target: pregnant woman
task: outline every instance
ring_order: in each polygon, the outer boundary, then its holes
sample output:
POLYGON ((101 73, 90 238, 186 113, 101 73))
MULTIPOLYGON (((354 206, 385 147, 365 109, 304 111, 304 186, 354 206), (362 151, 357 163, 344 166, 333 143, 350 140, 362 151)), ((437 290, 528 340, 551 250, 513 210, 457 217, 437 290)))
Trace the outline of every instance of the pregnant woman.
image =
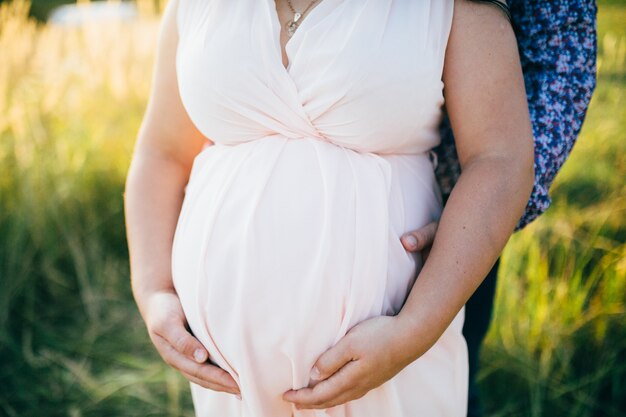
POLYGON ((372 417, 463 416, 467 406, 468 358, 463 334, 464 304, 494 263, 523 212, 533 184, 533 143, 521 70, 514 36, 502 10, 464 0, 290 0, 170 0, 164 14, 150 101, 133 156, 125 196, 133 292, 152 339, 163 358, 189 378, 197 416, 289 417, 294 416, 372 417), (444 99, 455 135, 463 172, 444 210, 434 174, 436 163, 430 150, 440 142, 438 131, 444 99), (436 219, 441 222, 427 262, 404 249, 399 237, 436 219), (187 332, 171 330, 177 322, 184 322, 203 348, 197 349, 187 332))

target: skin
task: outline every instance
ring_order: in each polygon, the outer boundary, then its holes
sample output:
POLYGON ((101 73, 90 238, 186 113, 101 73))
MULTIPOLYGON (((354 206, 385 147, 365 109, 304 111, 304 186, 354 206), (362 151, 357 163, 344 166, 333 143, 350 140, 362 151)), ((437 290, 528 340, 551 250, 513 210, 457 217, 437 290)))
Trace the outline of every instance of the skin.
MULTIPOLYGON (((482 281, 503 249, 524 209, 533 185, 533 139, 517 45, 509 23, 501 12, 492 6, 457 0, 447 51, 443 76, 446 105, 455 137, 462 173, 443 211, 439 224, 434 223, 404 236, 401 241, 408 251, 418 251, 433 245, 404 306, 398 315, 377 317, 357 324, 337 344, 321 355, 313 369, 309 387, 285 392, 283 398, 301 408, 327 408, 359 398, 388 380, 424 353, 434 344, 482 281), (411 247, 408 235, 416 238, 417 244, 411 247)), ((189 380, 210 389, 239 394, 239 388, 227 372, 212 364, 206 350, 190 332, 172 282, 171 271, 171 245, 193 160, 207 140, 192 124, 182 106, 177 88, 174 60, 177 37, 174 15, 179 0, 171 0, 165 10, 158 43, 151 96, 137 139, 124 193, 127 233, 130 254, 132 291, 152 341, 165 362, 182 372, 189 380)), ((282 1, 276 3, 281 23, 291 17, 282 1)), ((296 10, 309 3, 293 0, 296 10)), ((283 48, 287 38, 281 36, 283 48)))
MULTIPOLYGON (((276 9, 279 20, 283 25, 280 34, 280 40, 283 64, 286 68, 289 63, 288 57, 285 50, 285 45, 289 39, 289 35, 285 29, 285 23, 293 19, 294 15, 290 8, 288 7, 287 2, 285 0, 281 1, 276 1, 276 9)), ((291 3, 296 11, 302 11, 308 7, 312 0, 291 0, 291 3)), ((306 14, 301 17, 299 20, 300 24, 312 10, 319 5, 322 0, 316 0, 314 4, 309 9, 306 14)))

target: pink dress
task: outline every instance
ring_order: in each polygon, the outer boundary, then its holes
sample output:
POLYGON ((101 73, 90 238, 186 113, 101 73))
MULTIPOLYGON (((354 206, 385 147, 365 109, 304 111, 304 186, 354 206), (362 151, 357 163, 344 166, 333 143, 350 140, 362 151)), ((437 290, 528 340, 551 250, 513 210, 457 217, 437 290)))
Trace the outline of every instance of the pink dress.
POLYGON ((464 306, 433 348, 389 381, 355 401, 324 410, 297 410, 281 398, 284 391, 306 387, 314 361, 356 324, 371 317, 396 314, 400 310, 423 263, 420 255, 405 251, 399 239, 402 234, 439 218, 442 210, 441 195, 434 176, 435 161, 428 156, 440 140, 437 129, 441 116, 444 56, 452 20, 454 0, 322 0, 308 13, 286 47, 290 66, 283 67, 279 39, 280 25, 273 0, 179 0, 177 19, 179 36, 176 64, 180 96, 193 123, 216 144, 206 147, 195 159, 176 230, 172 256, 173 280, 192 331, 208 350, 212 361, 230 373, 241 388, 242 399, 190 384, 197 417, 289 417, 293 416, 372 417, 464 416, 467 407, 468 363, 466 343, 462 334, 464 306))

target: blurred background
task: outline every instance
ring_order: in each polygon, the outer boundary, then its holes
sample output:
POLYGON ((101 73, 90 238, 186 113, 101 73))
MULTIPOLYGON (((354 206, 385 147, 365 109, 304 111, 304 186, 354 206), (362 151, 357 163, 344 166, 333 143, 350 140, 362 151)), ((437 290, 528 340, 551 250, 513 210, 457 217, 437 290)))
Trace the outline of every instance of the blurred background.
MULTIPOLYGON (((159 19, 166 1, 107 2, 90 6, 57 8, 70 1, 56 0, 0 0, 0 387, 0 416, 18 417, 67 416, 193 416, 187 381, 163 364, 152 345, 130 294, 128 257, 124 231, 123 192, 125 177, 148 95, 159 19)), ((512 237, 502 257, 493 322, 481 355, 480 385, 489 416, 626 416, 626 1, 599 1, 598 82, 581 136, 551 190, 553 205, 545 215, 512 237)))

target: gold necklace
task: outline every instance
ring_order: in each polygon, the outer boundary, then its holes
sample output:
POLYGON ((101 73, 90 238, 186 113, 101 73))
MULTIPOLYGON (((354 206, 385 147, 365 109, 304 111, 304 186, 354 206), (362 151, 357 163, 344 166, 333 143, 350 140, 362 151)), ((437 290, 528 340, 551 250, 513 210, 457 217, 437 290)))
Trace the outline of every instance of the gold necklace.
POLYGON ((286 23, 287 32, 290 38, 294 34, 300 23, 301 18, 306 14, 313 4, 319 0, 314 0, 310 2, 308 6, 305 8, 303 12, 297 12, 292 5, 291 0, 287 0, 287 3, 291 11, 294 15, 292 19, 286 23))

